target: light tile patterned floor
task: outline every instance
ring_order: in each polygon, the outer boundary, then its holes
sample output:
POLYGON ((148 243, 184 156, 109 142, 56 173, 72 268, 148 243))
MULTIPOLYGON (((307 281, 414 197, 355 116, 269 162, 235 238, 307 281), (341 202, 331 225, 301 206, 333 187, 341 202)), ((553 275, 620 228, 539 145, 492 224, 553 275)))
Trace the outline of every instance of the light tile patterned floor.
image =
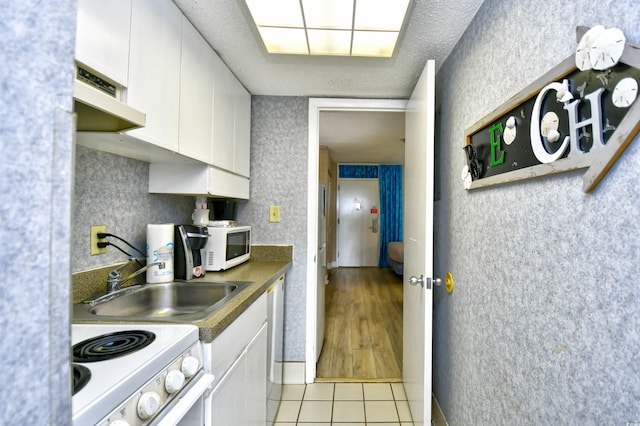
POLYGON ((384 426, 414 426, 402 383, 315 383, 307 385, 284 385, 281 403, 274 426, 291 426, 295 425, 310 426, 314 425, 359 426, 369 425, 384 426))

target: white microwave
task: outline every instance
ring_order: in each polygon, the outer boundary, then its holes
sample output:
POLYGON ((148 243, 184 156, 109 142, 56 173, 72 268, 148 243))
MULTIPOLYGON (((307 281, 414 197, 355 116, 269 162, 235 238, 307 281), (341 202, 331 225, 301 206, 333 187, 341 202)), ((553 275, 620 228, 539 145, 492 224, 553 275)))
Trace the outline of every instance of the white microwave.
POLYGON ((251 231, 251 226, 239 226, 237 227, 208 227, 209 237, 205 246, 202 250, 202 257, 204 266, 206 271, 219 271, 228 269, 238 265, 250 259, 251 231))

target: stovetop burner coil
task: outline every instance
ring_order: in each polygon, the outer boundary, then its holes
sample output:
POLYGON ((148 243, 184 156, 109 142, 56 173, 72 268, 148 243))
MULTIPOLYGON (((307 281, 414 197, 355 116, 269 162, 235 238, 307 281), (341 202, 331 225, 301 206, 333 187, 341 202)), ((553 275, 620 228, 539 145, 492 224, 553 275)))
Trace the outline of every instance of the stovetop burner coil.
POLYGON ((80 365, 76 364, 72 364, 72 395, 74 395, 82 389, 89 381, 91 377, 91 372, 87 367, 80 365))
POLYGON ((141 349, 152 343, 155 339, 155 334, 151 332, 143 330, 130 330, 124 331, 109 333, 91 338, 78 343, 73 346, 73 362, 94 362, 112 359, 123 356, 141 349))

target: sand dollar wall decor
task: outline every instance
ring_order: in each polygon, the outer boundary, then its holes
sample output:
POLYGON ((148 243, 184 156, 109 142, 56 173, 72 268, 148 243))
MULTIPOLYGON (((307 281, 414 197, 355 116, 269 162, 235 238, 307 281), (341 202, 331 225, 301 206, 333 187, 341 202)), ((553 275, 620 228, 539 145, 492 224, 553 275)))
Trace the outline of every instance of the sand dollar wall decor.
POLYGON ((628 145, 640 129, 640 103, 636 102, 640 77, 640 46, 629 43, 620 29, 597 26, 590 29, 583 27, 577 29, 578 46, 575 53, 498 108, 465 131, 464 154, 467 160, 461 175, 465 189, 473 189, 574 170, 588 168, 582 179, 584 192, 591 192, 628 145))

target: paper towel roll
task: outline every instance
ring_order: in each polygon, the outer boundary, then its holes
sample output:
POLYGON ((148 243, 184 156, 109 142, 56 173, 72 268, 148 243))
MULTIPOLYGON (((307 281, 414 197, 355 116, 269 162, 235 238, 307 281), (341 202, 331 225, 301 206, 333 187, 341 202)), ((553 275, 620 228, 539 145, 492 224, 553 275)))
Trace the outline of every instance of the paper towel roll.
POLYGON ((146 272, 146 282, 153 283, 171 282, 174 278, 174 224, 147 224, 147 242, 146 246, 147 258, 147 264, 155 262, 164 262, 165 264, 162 269, 157 265, 150 267, 146 272))

